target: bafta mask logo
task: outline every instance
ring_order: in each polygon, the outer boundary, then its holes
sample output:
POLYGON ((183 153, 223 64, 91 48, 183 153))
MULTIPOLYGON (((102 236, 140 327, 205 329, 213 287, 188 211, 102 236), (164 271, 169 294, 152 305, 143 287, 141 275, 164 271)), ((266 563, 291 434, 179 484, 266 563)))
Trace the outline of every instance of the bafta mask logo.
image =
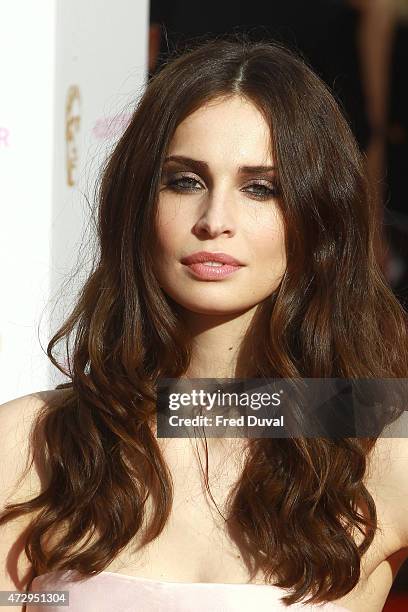
POLYGON ((78 167, 79 157, 78 153, 79 143, 80 115, 80 105, 81 101, 80 97, 79 86, 73 85, 69 87, 66 98, 65 113, 65 126, 66 148, 66 170, 67 184, 71 187, 76 184, 78 177, 78 167))

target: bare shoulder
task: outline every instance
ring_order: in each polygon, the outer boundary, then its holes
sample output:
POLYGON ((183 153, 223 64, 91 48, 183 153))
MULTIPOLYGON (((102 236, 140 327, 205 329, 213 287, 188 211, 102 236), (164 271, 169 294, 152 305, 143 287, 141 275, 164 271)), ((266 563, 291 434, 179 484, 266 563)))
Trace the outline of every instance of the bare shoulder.
POLYGON ((24 472, 30 455, 30 437, 34 426, 41 411, 47 404, 50 398, 54 397, 58 391, 41 391, 13 399, 0 405, 0 429, 2 433, 2 443, 0 447, 0 473, 1 497, 2 501, 12 493, 11 488, 15 488, 18 480, 24 472))
POLYGON ((373 495, 377 504, 382 511, 382 515, 386 520, 385 526, 394 531, 401 548, 408 547, 408 437, 379 437, 370 455, 367 473, 365 480, 368 488, 373 495))
MULTIPOLYGON (((17 478, 21 476, 27 464, 31 450, 37 450, 31 447, 31 434, 41 412, 53 402, 62 399, 65 390, 48 390, 36 392, 10 400, 0 405, 0 430, 2 434, 2 443, 0 447, 0 473, 1 495, 0 500, 4 497, 5 491, 17 483, 17 478)), ((34 466, 35 469, 30 472, 32 477, 39 476, 38 471, 44 466, 34 466)))
POLYGON ((55 389, 35 392, 10 400, 0 405, 0 417, 2 426, 15 425, 18 431, 23 431, 27 424, 32 424, 33 420, 42 408, 52 400, 60 396, 63 390, 55 389))
MULTIPOLYGON (((52 400, 61 397, 62 390, 38 391, 37 392, 13 399, 0 405, 0 430, 2 434, 0 448, 0 517, 6 509, 7 504, 23 502, 35 497, 44 490, 48 480, 47 467, 36 460, 36 454, 32 444, 32 432, 40 414, 52 400)), ((25 531, 34 516, 28 514, 23 514, 0 524, 0 590, 24 590, 26 581, 30 570, 30 564, 24 552, 24 539, 25 531)))

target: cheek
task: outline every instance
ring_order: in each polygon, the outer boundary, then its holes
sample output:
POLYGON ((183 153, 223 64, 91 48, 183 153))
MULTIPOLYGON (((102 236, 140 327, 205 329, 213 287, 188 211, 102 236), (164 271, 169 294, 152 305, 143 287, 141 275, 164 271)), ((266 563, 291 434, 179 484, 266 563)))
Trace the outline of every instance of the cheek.
POLYGON ((274 268, 282 264, 286 265, 285 236, 285 230, 280 213, 275 212, 270 215, 265 215, 262 219, 258 216, 256 224, 252 224, 247 234, 247 239, 253 253, 257 261, 268 261, 268 265, 273 264, 274 268))
POLYGON ((182 226, 179 219, 173 216, 166 219, 162 215, 158 220, 156 224, 156 250, 160 255, 160 260, 165 264, 168 258, 180 255, 181 252, 185 243, 185 238, 182 232, 182 226))
POLYGON ((159 201, 155 226, 158 242, 164 247, 162 248, 171 249, 179 241, 185 222, 185 215, 179 203, 172 201, 163 196, 162 196, 159 201))
POLYGON ((260 262, 256 269, 263 275, 266 275, 266 281, 274 281, 285 272, 286 266, 286 256, 284 243, 280 235, 260 237, 258 243, 257 241, 255 256, 256 262, 260 262))

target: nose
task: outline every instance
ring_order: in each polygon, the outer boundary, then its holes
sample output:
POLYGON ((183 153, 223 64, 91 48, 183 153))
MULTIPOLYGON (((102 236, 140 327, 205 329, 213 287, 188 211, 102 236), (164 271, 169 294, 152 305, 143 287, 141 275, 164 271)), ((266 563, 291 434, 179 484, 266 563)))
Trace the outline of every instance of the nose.
POLYGON ((225 233, 232 236, 236 231, 236 221, 232 204, 232 196, 227 194, 225 189, 222 193, 214 191, 210 192, 203 203, 204 208, 196 222, 193 229, 197 236, 215 237, 221 234, 225 233))

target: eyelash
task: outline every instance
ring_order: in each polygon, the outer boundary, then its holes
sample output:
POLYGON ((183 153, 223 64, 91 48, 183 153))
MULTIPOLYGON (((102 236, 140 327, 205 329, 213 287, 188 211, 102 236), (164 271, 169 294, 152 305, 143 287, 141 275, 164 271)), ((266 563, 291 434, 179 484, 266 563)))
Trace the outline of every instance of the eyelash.
MULTIPOLYGON (((194 192, 198 190, 191 187, 181 187, 178 183, 181 181, 190 181, 193 183, 199 183, 198 179, 188 176, 182 176, 167 183, 167 186, 174 191, 179 192, 177 193, 194 192)), ((261 200, 265 200, 269 199, 273 197, 278 197, 278 190, 275 184, 273 187, 269 187, 263 183, 259 183, 255 182, 247 186, 252 188, 253 186, 262 187, 266 189, 268 193, 261 194, 257 194, 250 192, 252 197, 261 200)))

